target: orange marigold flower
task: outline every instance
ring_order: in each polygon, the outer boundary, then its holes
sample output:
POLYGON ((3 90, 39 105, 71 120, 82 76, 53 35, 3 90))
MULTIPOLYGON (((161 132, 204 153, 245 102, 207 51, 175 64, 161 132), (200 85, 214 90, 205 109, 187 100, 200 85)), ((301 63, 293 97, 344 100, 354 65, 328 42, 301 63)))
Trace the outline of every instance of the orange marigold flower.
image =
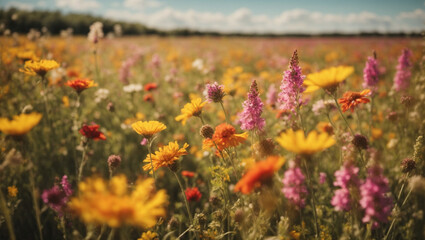
POLYGON ((80 78, 72 80, 71 80, 66 83, 67 86, 71 87, 79 94, 84 90, 89 88, 97 86, 97 84, 92 80, 85 78, 80 78))
POLYGON ((213 135, 212 139, 204 139, 203 143, 205 148, 206 147, 213 147, 215 146, 221 151, 229 147, 234 147, 238 145, 246 140, 248 136, 248 135, 247 131, 241 134, 236 134, 236 131, 234 127, 229 124, 225 123, 222 123, 216 127, 215 131, 213 135))
POLYGON ((270 156, 264 161, 260 161, 254 164, 245 174, 239 181, 236 185, 234 189, 235 192, 240 192, 244 194, 248 194, 252 192, 252 190, 259 187, 264 183, 270 181, 276 171, 280 169, 280 167, 284 164, 285 160, 278 156, 270 156))
POLYGON ((344 92, 343 98, 341 98, 337 101, 341 104, 341 108, 343 112, 347 111, 349 109, 352 111, 350 112, 354 112, 354 108, 361 103, 367 103, 371 101, 367 98, 366 97, 370 92, 369 88, 360 92, 353 92, 349 91, 345 93, 344 92))
POLYGON ((182 171, 181 174, 183 176, 190 178, 194 177, 195 173, 190 171, 182 171))
POLYGON ((148 83, 144 86, 144 90, 146 91, 150 91, 154 90, 158 88, 158 85, 155 83, 148 83))
POLYGON ((106 138, 104 134, 98 130, 100 126, 98 125, 88 125, 84 124, 82 128, 79 130, 80 134, 81 134, 87 138, 95 140, 106 140, 106 138))

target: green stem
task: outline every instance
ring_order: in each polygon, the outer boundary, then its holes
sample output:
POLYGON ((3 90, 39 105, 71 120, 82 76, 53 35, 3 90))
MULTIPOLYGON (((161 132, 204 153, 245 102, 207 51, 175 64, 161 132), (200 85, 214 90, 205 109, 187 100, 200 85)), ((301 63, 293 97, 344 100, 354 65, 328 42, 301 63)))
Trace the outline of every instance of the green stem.
POLYGON ((88 143, 86 143, 85 145, 84 143, 84 148, 82 153, 82 157, 79 169, 78 176, 78 182, 82 181, 81 180, 83 169, 87 161, 86 156, 85 158, 88 143))
POLYGON ((39 239, 42 240, 43 240, 42 231, 42 227, 40 217, 41 214, 40 209, 38 205, 38 196, 37 191, 35 187, 35 182, 33 169, 34 165, 32 164, 30 165, 32 165, 29 171, 30 176, 29 177, 31 189, 32 191, 33 205, 35 213, 36 221, 39 234, 39 239))
POLYGON ((152 174, 155 182, 156 184, 156 176, 153 163, 152 156, 152 149, 151 151, 153 141, 151 140, 153 139, 149 139, 148 142, 148 149, 150 161, 151 166, 152 170, 152 174))
POLYGON ((225 117, 226 123, 229 123, 229 119, 228 114, 225 109, 222 101, 220 101, 220 104, 224 113, 225 117))
POLYGON ((311 179, 308 168, 306 160, 305 159, 303 160, 307 176, 308 180, 309 187, 312 195, 312 202, 313 212, 315 224, 315 239, 318 239, 319 235, 319 230, 317 218, 317 214, 315 200, 314 192, 312 184, 311 179))
POLYGON ((13 227, 13 222, 9 212, 9 210, 7 207, 6 201, 2 192, 1 190, 0 192, 0 207, 3 213, 8 230, 10 237, 11 240, 16 240, 16 238, 13 227))
POLYGON ((186 209, 187 210, 191 226, 193 224, 193 220, 192 216, 187 199, 186 198, 185 192, 182 184, 176 172, 172 171, 174 174, 175 178, 176 178, 181 190, 182 195, 185 203, 186 209))
POLYGON ((112 228, 110 233, 107 239, 108 240, 113 240, 116 233, 117 228, 116 230, 116 228, 112 228))

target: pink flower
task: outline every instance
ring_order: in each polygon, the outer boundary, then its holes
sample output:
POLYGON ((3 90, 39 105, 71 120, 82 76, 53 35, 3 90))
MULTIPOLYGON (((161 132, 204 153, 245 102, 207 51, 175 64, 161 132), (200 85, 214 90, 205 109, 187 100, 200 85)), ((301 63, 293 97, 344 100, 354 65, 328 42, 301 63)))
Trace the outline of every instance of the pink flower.
POLYGON ((402 91, 406 90, 409 86, 410 84, 411 72, 411 68, 412 64, 410 60, 411 55, 412 57, 412 53, 408 48, 404 49, 401 56, 400 56, 398 60, 397 71, 394 80, 394 87, 396 91, 402 91))
POLYGON ((55 211, 57 212, 59 216, 62 216, 63 214, 64 209, 69 199, 73 192, 71 186, 68 181, 66 175, 64 175, 61 180, 60 185, 54 185, 51 189, 45 190, 43 192, 41 196, 42 199, 44 203, 45 203, 55 211))
POLYGON ((322 172, 320 172, 319 175, 319 182, 320 184, 324 184, 326 181, 327 177, 326 173, 322 172))
POLYGON ((263 109, 263 104, 259 96, 256 80, 253 80, 248 95, 248 99, 244 101, 243 106, 243 111, 238 114, 239 120, 240 125, 242 130, 250 130, 257 129, 262 131, 265 125, 265 119, 261 117, 263 109))
POLYGON ((305 177, 302 172, 300 168, 295 166, 291 166, 284 174, 283 182, 284 186, 282 189, 282 191, 286 198, 292 203, 302 209, 305 205, 305 199, 308 194, 308 192, 307 188, 305 184, 305 177))
POLYGON ((212 83, 214 84, 206 84, 206 88, 204 92, 204 96, 205 95, 208 102, 222 102, 222 100, 225 95, 224 89, 224 85, 220 85, 216 82, 212 83))
POLYGON ((388 180, 383 174, 383 170, 380 166, 376 164, 368 169, 368 177, 360 187, 361 198, 359 202, 361 206, 365 210, 364 214, 365 214, 362 220, 365 223, 372 222, 372 228, 376 228, 379 227, 380 223, 384 223, 388 222, 388 217, 390 216, 393 205, 392 198, 388 195, 389 189, 388 184, 388 180))
POLYGON ((295 50, 291 59, 289 69, 284 72, 284 74, 281 85, 280 87, 281 91, 278 96, 278 100, 280 110, 284 110, 292 112, 295 116, 297 107, 303 104, 301 97, 301 93, 306 89, 302 86, 305 76, 304 77, 301 72, 301 69, 298 64, 298 58, 297 51, 295 50))
POLYGON ((367 88, 372 90, 372 92, 375 92, 377 88, 378 80, 379 82, 379 72, 377 59, 373 57, 368 57, 365 67, 363 71, 363 75, 364 81, 362 86, 366 89, 367 88))
POLYGON ((348 211, 351 209, 352 199, 350 192, 350 189, 357 189, 360 183, 358 177, 359 168, 355 167, 351 162, 347 162, 339 169, 341 170, 336 171, 334 175, 335 175, 336 179, 334 183, 333 182, 334 186, 340 187, 340 189, 335 190, 334 195, 331 201, 331 203, 337 211, 348 211))

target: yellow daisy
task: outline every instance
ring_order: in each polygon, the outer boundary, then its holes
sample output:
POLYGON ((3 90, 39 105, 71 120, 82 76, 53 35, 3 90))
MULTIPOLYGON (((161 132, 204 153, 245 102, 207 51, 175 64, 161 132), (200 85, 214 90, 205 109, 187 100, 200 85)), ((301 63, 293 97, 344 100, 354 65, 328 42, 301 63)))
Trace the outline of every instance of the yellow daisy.
POLYGON ((176 121, 182 121, 182 124, 185 125, 187 120, 191 117, 194 116, 199 116, 201 115, 203 106, 207 103, 206 102, 205 100, 203 103, 201 98, 194 98, 196 99, 192 99, 190 103, 185 104, 185 106, 181 110, 181 114, 176 117, 175 118, 176 121))
POLYGON ((305 80, 303 84, 307 87, 305 93, 313 92, 321 88, 331 91, 337 87, 339 83, 343 81, 350 75, 354 72, 354 68, 350 66, 340 66, 336 67, 333 67, 325 69, 319 72, 309 74, 305 80))
POLYGON ((179 147, 177 141, 173 142, 170 142, 167 146, 161 147, 160 147, 158 151, 151 155, 149 154, 143 162, 149 163, 142 167, 146 171, 151 170, 152 173, 152 164, 154 169, 155 172, 158 168, 163 167, 170 166, 174 164, 174 162, 178 160, 180 156, 187 155, 188 153, 186 150, 189 146, 186 142, 182 148, 179 147))
POLYGON ((42 77, 44 77, 48 71, 59 67, 59 65, 56 61, 52 60, 47 60, 43 59, 41 60, 30 60, 25 62, 24 68, 19 69, 19 71, 29 75, 36 75, 36 74, 42 77))
POLYGON ((146 138, 149 139, 155 134, 167 128, 163 123, 156 121, 137 121, 131 125, 134 131, 146 138))
POLYGON ((97 177, 89 178, 79 184, 79 192, 78 196, 71 199, 68 206, 72 213, 79 216, 83 222, 90 224, 106 224, 112 227, 119 227, 126 224, 140 227, 145 229, 155 226, 158 218, 165 216, 166 211, 165 206, 167 203, 167 196, 165 190, 154 191, 154 179, 150 178, 142 180, 140 178, 131 189, 135 189, 130 192, 130 186, 127 182, 127 178, 124 175, 114 176, 109 182, 97 177))
POLYGON ((17 136, 26 134, 28 132, 35 126, 39 123, 42 117, 42 114, 34 112, 35 113, 26 114, 22 114, 13 116, 13 120, 9 120, 8 118, 0 118, 0 131, 8 135, 12 135, 17 136))
POLYGON ((315 153, 320 152, 330 147, 336 143, 334 139, 326 133, 321 133, 319 134, 314 130, 309 133, 306 138, 302 130, 298 130, 295 132, 291 129, 286 132, 281 134, 276 140, 281 146, 287 150, 297 154, 306 155, 311 155, 315 153))

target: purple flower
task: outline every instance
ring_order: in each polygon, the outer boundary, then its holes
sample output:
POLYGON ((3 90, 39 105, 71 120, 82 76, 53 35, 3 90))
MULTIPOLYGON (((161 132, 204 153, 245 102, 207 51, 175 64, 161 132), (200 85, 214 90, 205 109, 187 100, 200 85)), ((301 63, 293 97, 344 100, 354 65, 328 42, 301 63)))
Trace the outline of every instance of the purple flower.
POLYGON ((383 174, 383 169, 377 164, 368 169, 368 177, 360 187, 360 192, 361 198, 359 202, 361 206, 365 211, 364 214, 365 214, 362 220, 365 223, 372 222, 372 228, 377 228, 382 223, 388 222, 388 217, 390 216, 393 205, 393 202, 391 197, 387 195, 388 191, 389 193, 388 180, 383 174))
POLYGON ((129 79, 131 76, 131 67, 133 67, 141 57, 143 55, 144 51, 142 50, 136 50, 134 54, 123 62, 122 61, 121 67, 119 70, 119 81, 126 85, 129 84, 129 79))
POLYGON ((67 197, 71 196, 73 192, 71 184, 68 182, 68 178, 67 175, 64 175, 61 180, 61 184, 62 188, 65 193, 67 197))
POLYGON ((275 86, 275 84, 271 84, 268 89, 266 96, 266 104, 273 107, 273 109, 276 105, 277 99, 277 90, 275 86))
POLYGON ((363 71, 363 76, 364 80, 363 84, 363 88, 368 88, 372 90, 372 92, 376 92, 377 86, 379 79, 379 72, 377 59, 373 57, 368 57, 365 67, 363 71))
POLYGON ((294 204, 300 208, 303 208, 305 205, 305 199, 308 194, 308 192, 307 188, 305 184, 305 177, 302 172, 300 168, 295 166, 291 166, 284 174, 283 182, 284 186, 282 189, 282 191, 285 196, 290 202, 294 204))
POLYGON ((295 50, 292 57, 290 62, 289 69, 284 72, 283 78, 280 87, 281 91, 278 96, 278 101, 280 110, 285 110, 293 113, 291 114, 296 114, 296 108, 303 104, 301 100, 301 93, 306 89, 302 86, 305 76, 304 77, 301 72, 301 69, 298 64, 298 58, 297 51, 295 50))
POLYGON ((263 109, 263 104, 259 96, 256 80, 253 80, 248 95, 248 99, 244 101, 243 106, 243 111, 238 114, 239 120, 240 125, 242 130, 250 130, 257 129, 262 131, 265 125, 265 119, 261 117, 263 109))
POLYGON ((58 213, 59 216, 62 216, 64 212, 64 209, 69 199, 73 192, 70 184, 69 183, 66 175, 64 175, 61 180, 60 185, 55 185, 50 189, 44 190, 41 196, 42 200, 46 204, 51 208, 58 213))
POLYGON ((340 169, 334 173, 336 179, 334 183, 333 182, 334 186, 340 187, 340 189, 335 190, 334 195, 331 201, 331 203, 337 211, 349 211, 351 208, 352 198, 350 193, 350 189, 357 189, 360 183, 358 177, 359 168, 355 167, 351 162, 346 162, 340 169))
POLYGON ((410 60, 411 55, 412 57, 412 53, 408 48, 404 49, 401 56, 400 56, 398 60, 397 71, 394 80, 394 87, 396 91, 402 91, 406 90, 409 86, 410 84, 411 72, 411 68, 412 64, 410 60))
POLYGON ((222 100, 225 95, 224 89, 224 85, 220 85, 216 82, 212 83, 214 84, 206 84, 206 88, 204 92, 204 94, 208 102, 222 102, 222 100))

